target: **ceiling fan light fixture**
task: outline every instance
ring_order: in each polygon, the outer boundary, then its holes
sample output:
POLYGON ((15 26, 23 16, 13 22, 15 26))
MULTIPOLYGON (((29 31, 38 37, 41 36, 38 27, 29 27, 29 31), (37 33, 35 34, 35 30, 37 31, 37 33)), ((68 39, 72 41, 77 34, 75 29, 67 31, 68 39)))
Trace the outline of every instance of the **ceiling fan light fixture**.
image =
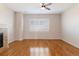
POLYGON ((40 8, 43 10, 45 10, 45 8, 43 7, 40 8))

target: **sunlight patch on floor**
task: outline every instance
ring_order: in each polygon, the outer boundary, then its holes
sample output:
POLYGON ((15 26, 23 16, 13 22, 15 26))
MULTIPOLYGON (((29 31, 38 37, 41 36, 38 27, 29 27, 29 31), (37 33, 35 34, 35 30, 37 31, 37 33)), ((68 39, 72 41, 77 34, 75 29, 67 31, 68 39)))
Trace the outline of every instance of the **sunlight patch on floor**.
POLYGON ((34 48, 30 48, 30 55, 33 56, 49 56, 49 49, 48 48, 44 48, 40 47, 41 48, 35 47, 34 48))

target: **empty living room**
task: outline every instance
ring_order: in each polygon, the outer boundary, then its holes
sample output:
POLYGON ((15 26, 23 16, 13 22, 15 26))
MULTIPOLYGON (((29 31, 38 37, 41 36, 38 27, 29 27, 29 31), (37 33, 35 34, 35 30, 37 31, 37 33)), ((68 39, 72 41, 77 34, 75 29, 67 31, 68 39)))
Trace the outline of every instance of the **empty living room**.
POLYGON ((0 56, 79 56, 79 3, 0 3, 0 56))

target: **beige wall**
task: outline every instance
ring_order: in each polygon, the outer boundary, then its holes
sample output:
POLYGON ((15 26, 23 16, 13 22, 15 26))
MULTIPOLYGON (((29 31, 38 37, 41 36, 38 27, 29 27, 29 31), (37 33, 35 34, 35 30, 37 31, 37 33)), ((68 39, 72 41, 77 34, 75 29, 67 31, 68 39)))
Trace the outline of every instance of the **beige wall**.
POLYGON ((3 4, 0 3, 0 28, 3 28, 1 27, 9 29, 8 30, 8 36, 9 42, 10 42, 14 41, 14 12, 8 8, 3 4))
POLYGON ((77 47, 79 48, 79 4, 78 4, 74 6, 62 14, 62 34, 63 38, 62 39, 77 47))
POLYGON ((49 15, 44 15, 40 14, 42 15, 38 14, 34 15, 32 14, 26 15, 25 13, 24 18, 24 32, 23 33, 24 39, 60 39, 61 37, 61 29, 59 28, 61 28, 60 24, 61 26, 60 21, 61 23, 60 16, 62 15, 57 14, 59 15, 51 15, 53 14, 49 15), (29 20, 32 19, 41 19, 39 18, 43 18, 47 19, 45 18, 49 19, 49 24, 50 22, 49 27, 49 32, 30 32, 29 29, 29 20))

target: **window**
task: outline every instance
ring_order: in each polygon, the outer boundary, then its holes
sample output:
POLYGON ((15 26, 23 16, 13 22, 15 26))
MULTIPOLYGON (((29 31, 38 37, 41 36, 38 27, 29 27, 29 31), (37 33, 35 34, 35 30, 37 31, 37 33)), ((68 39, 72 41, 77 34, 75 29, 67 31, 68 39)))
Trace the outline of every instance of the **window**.
POLYGON ((49 31, 49 20, 47 19, 31 19, 29 23, 30 27, 30 31, 49 31))

